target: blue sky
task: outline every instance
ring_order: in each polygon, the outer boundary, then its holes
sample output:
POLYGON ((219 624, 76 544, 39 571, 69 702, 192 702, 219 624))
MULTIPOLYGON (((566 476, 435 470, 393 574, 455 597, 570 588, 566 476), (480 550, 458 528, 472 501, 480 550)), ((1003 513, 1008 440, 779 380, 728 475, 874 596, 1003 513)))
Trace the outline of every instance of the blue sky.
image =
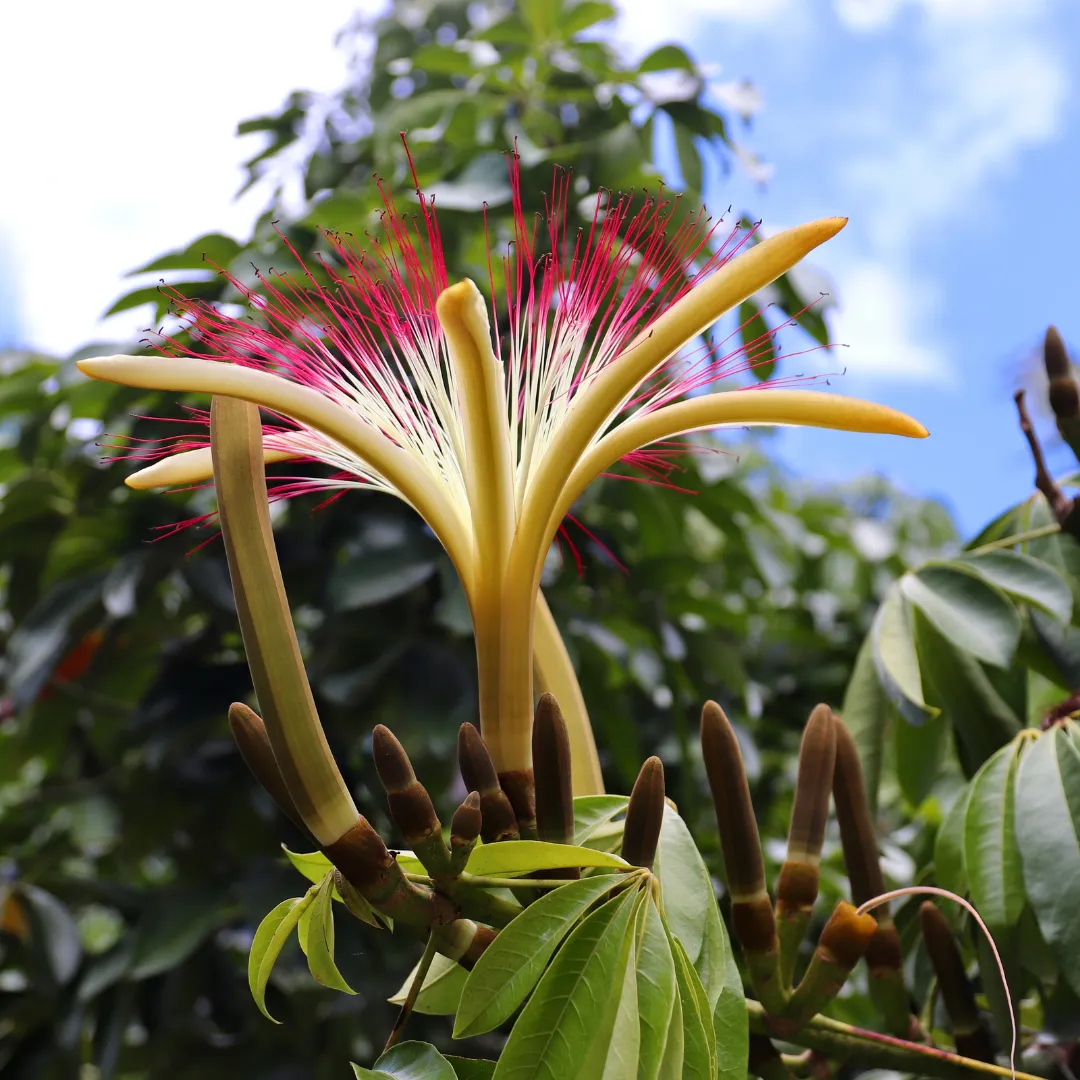
MULTIPOLYGON (((847 375, 833 385, 911 411, 933 434, 923 443, 815 432, 784 431, 775 446, 799 474, 840 481, 869 470, 881 470, 908 491, 945 496, 968 531, 1031 490, 1031 466, 1015 423, 1011 393, 1048 321, 1080 346, 1077 279, 1068 248, 1080 240, 1076 179, 1080 174, 1080 101, 1071 72, 1080 71, 1080 5, 1074 0, 665 0, 663 27, 656 26, 655 5, 629 0, 618 34, 627 49, 639 55, 670 37, 690 43, 697 58, 718 65, 717 83, 749 77, 765 102, 742 139, 773 171, 765 191, 739 169, 707 193, 711 205, 749 210, 773 229, 836 212, 852 218, 845 232, 814 255, 815 265, 832 279, 837 306, 829 315, 847 375)), ((47 5, 21 5, 0 15, 0 36, 49 45, 20 50, 0 72, 8 160, 23 163, 0 174, 0 341, 65 353, 92 339, 124 340, 143 325, 139 314, 98 319, 124 287, 124 271, 213 228, 243 235, 263 203, 260 192, 233 202, 248 145, 232 136, 238 119, 275 108, 296 85, 330 92, 346 78, 346 59, 333 48, 333 36, 356 5, 346 0, 322 0, 297 21, 278 0, 190 0, 180 23, 168 7, 129 0, 103 0, 91 10, 73 8, 59 25, 47 5), (165 151, 185 128, 197 156, 165 151), (182 108, 166 104, 182 90, 182 108)))
MULTIPOLYGON (((848 345, 836 359, 848 372, 834 387, 901 407, 924 421, 933 437, 922 442, 806 431, 784 431, 776 442, 783 457, 802 475, 844 480, 857 470, 880 470, 908 490, 945 497, 968 533, 1032 490, 1032 466, 1016 424, 1012 395, 1048 322, 1055 322, 1069 341, 1080 343, 1077 273, 1070 249, 1080 240, 1080 209, 1075 192, 1080 170, 1080 102, 1071 73, 1080 70, 1080 5, 1070 0, 712 0, 680 4, 683 18, 694 22, 696 53, 720 65, 719 80, 751 77, 765 102, 743 139, 768 162, 773 174, 763 192, 740 171, 707 193, 710 204, 749 209, 772 228, 834 213, 850 216, 848 228, 811 258, 833 279, 838 308, 829 314, 835 339, 848 345)), ((1051 461, 1067 470, 1071 455, 1058 446, 1051 461)))

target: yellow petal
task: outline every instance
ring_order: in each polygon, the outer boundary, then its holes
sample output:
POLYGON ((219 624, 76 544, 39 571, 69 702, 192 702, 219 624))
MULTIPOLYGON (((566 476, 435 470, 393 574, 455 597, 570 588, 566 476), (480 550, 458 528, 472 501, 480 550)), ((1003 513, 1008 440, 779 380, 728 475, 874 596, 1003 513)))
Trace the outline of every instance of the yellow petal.
POLYGON ((472 541, 468 522, 423 459, 399 447, 355 413, 311 389, 271 373, 222 362, 152 357, 115 356, 78 360, 79 369, 90 377, 136 387, 179 392, 198 392, 244 400, 262 406, 316 430, 344 446, 381 475, 424 518, 448 552, 468 593, 472 583, 472 541))
POLYGON ((775 390, 763 388, 704 395, 689 399, 625 421, 594 445, 577 463, 564 489, 552 519, 557 524, 593 479, 628 454, 652 443, 696 431, 721 426, 804 426, 867 433, 889 434, 924 439, 929 433, 918 421, 890 407, 859 399, 817 391, 775 390))
MULTIPOLYGON (((125 478, 125 484, 135 490, 148 490, 160 487, 186 487, 211 479, 213 473, 211 451, 209 446, 173 454, 137 471, 125 478)), ((295 459, 300 456, 288 451, 264 449, 264 465, 295 459)))

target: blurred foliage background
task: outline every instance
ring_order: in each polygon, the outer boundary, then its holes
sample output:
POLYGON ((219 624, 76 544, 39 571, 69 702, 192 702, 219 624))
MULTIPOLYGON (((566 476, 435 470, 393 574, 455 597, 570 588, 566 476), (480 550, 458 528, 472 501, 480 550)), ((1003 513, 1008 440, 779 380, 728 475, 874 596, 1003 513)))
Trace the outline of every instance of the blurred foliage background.
MULTIPOLYGON (((170 397, 86 380, 72 366, 77 356, 138 347, 87 347, 69 359, 9 353, 0 382, 0 617, 5 651, 0 756, 0 1069, 14 1080, 250 1077, 254 1080, 327 1080, 379 1048, 395 1013, 385 1002, 417 958, 414 943, 341 925, 338 958, 358 997, 335 996, 310 981, 299 953, 276 968, 268 1004, 282 1027, 260 1018, 245 987, 246 949, 261 916, 298 886, 277 845, 305 846, 248 775, 227 733, 226 706, 251 695, 221 543, 172 526, 213 509, 212 491, 136 495, 121 483, 130 466, 100 463, 102 432, 154 439, 178 430, 157 418, 185 416, 170 397)), ((1015 732, 1009 727, 960 756, 950 735, 971 711, 910 680, 920 660, 909 571, 960 547, 947 511, 868 477, 829 490, 797 484, 767 463, 768 436, 751 436, 687 459, 677 481, 694 495, 608 478, 589 490, 574 513, 601 542, 574 532, 584 568, 553 551, 544 587, 580 674, 611 790, 626 791, 646 754, 662 755, 671 791, 715 869, 719 854, 695 736, 702 701, 715 697, 739 724, 771 864, 781 861, 798 737, 813 704, 843 702, 870 763, 890 881, 928 878, 937 829, 970 775, 1015 732), (900 595, 902 632, 867 637, 883 598, 900 595)), ((299 91, 275 114, 242 122, 239 133, 261 135, 264 146, 247 164, 251 183, 270 181, 275 197, 246 240, 208 234, 139 268, 192 296, 228 303, 237 299, 203 256, 254 284, 254 268, 288 264, 275 221, 305 258, 319 247, 318 226, 361 234, 377 228, 378 175, 402 205, 413 189, 399 132, 406 130, 420 186, 435 194, 451 276, 487 277, 482 206, 495 244, 509 233, 505 150, 520 152, 525 206, 541 208, 554 163, 571 169, 586 214, 600 189, 657 189, 658 117, 669 119, 681 177, 680 216, 697 210, 704 170, 745 167, 742 120, 716 107, 692 55, 669 43, 630 68, 597 32, 615 12, 607 2, 397 0, 384 18, 345 29, 343 48, 374 33, 375 55, 329 105, 299 91), (285 191, 300 169, 305 206, 287 215, 285 191)), ((452 754, 458 723, 474 717, 474 663, 467 609, 446 557, 409 509, 381 495, 350 495, 316 511, 314 498, 276 508, 281 563, 326 733, 364 814, 393 835, 369 762, 369 730, 380 721, 395 730, 442 809, 461 797, 452 754)), ((1006 655, 973 660, 992 676, 1020 729, 1080 680, 1033 635, 1024 593, 998 589, 1023 632, 1006 655)), ((805 348, 828 340, 819 311, 785 278, 765 314, 749 304, 739 321, 776 323, 802 311, 783 343, 805 348)), ((1054 1026, 1069 992, 1053 963, 1016 978, 1035 995, 1025 1020, 1047 1030, 1048 1047, 1079 1034, 1054 1026)), ((167 298, 141 284, 111 310, 156 304, 155 325, 167 318, 167 298)), ((993 542, 1030 527, 1041 496, 977 542, 993 542)), ((1030 553, 1070 580, 1073 539, 1053 536, 1059 554, 1030 553)), ((875 1014, 861 997, 838 1000, 836 1016, 872 1026, 875 1014)), ((844 893, 835 836, 830 834, 824 892, 844 893)), ((418 1016, 414 1034, 445 1045, 450 1026, 418 1016)), ((912 982, 923 1004, 929 980, 910 932, 912 982)), ((1059 601, 1055 627, 1072 621, 1059 601)))

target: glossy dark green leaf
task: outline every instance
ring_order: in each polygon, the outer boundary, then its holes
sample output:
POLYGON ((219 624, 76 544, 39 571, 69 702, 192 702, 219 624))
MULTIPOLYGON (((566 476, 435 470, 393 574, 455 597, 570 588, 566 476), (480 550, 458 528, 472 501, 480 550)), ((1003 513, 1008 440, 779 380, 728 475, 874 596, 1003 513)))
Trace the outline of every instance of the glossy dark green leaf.
POLYGON ((446 1059, 451 1065, 458 1080, 489 1080, 494 1074, 496 1062, 492 1060, 461 1057, 453 1055, 446 1055, 446 1059))
POLYGON ((956 734, 961 761, 969 775, 973 774, 991 754, 1010 741, 1023 727, 1022 721, 998 692, 977 660, 969 653, 956 647, 917 610, 913 615, 920 663, 928 699, 945 714, 956 734))
POLYGON ((1023 753, 1016 782, 1016 835, 1023 866, 1023 880, 1042 935, 1053 950, 1062 973, 1074 990, 1080 993, 1080 921, 1077 917, 1077 898, 1080 894, 1080 752, 1061 728, 1053 728, 1042 735, 1023 753))
POLYGON ((621 988, 628 956, 628 940, 635 897, 626 890, 587 917, 564 943, 519 1017, 504 1048, 494 1075, 499 1080, 596 1080, 595 1064, 605 1060, 619 1000, 615 988, 621 988))
POLYGON ((1016 740, 995 753, 983 766, 972 780, 964 827, 964 864, 972 901, 992 933, 1009 929, 1019 920, 1025 901, 1023 874, 1015 827, 1016 775, 1023 743, 1016 740))
POLYGON ((455 1071, 450 1062, 431 1044, 415 1041, 406 1041, 397 1044, 380 1056, 372 1071, 353 1064, 355 1076, 361 1080, 382 1080, 387 1076, 399 1080, 455 1080, 455 1071))
POLYGON ((975 571, 998 588, 1024 602, 1040 608, 1063 623, 1069 623, 1072 614, 1073 598, 1068 582, 1055 568, 1026 554, 1003 550, 965 557, 957 562, 975 571))
POLYGON ((1011 661, 1020 637, 1020 620, 1016 610, 1002 591, 973 573, 959 569, 960 564, 932 564, 905 575, 900 582, 901 593, 926 616, 936 629, 960 648, 986 663, 1005 668, 1011 661))
POLYGON ((776 346, 770 328, 759 306, 753 300, 743 301, 738 310, 738 317, 741 341, 744 349, 745 363, 751 365, 750 371, 758 381, 765 381, 771 378, 775 371, 776 363, 776 346))
POLYGON ((549 891, 522 911, 495 939, 482 954, 466 981, 455 1023, 454 1038, 462 1038, 490 1031, 507 1019, 518 1007, 540 978, 549 960, 565 937, 593 903, 610 891, 613 883, 609 877, 593 877, 579 880, 549 891))
POLYGON ((668 44, 655 49, 644 57, 637 68, 640 74, 676 69, 691 72, 696 72, 695 65, 684 49, 676 45, 668 44))
POLYGON ((863 641, 844 694, 841 715, 858 748, 868 800, 872 809, 876 809, 884 754, 885 737, 893 712, 888 698, 883 691, 874 662, 872 633, 863 641))
POLYGON ((901 721, 894 725, 894 743, 896 775, 903 795, 916 807, 922 804, 933 788, 946 757, 951 728, 945 717, 940 715, 929 717, 920 726, 901 721))
POLYGON ((967 895, 969 886, 965 860, 965 840, 967 808, 972 788, 969 783, 962 791, 950 809, 940 827, 936 838, 934 859, 936 883, 941 887, 962 896, 967 895))
POLYGON ((911 614, 902 593, 895 587, 888 592, 875 617, 871 632, 874 662, 880 684, 888 698, 908 722, 918 724, 934 709, 924 701, 919 661, 916 654, 911 614))

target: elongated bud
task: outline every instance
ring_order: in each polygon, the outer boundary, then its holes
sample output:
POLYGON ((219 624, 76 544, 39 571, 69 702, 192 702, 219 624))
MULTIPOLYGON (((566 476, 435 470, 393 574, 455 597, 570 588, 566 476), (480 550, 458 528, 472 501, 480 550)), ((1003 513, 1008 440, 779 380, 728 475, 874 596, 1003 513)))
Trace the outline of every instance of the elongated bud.
POLYGON ((802 980, 791 996, 788 1007, 783 1014, 783 1020, 796 1031, 835 997, 866 950, 877 929, 876 920, 869 914, 860 915, 853 906, 845 901, 840 901, 822 931, 818 945, 802 980))
POLYGON ((383 725, 377 725, 373 731, 372 744, 375 766, 386 793, 391 814, 402 833, 406 843, 433 877, 445 876, 449 871, 449 853, 443 840, 440 822, 429 794, 416 777, 410 761, 403 747, 389 729, 383 725))
POLYGON ((961 951, 947 919, 932 901, 925 901, 920 908, 920 919, 926 948, 936 974, 939 994, 952 1021, 954 1039, 957 1052, 963 1056, 986 1062, 994 1062, 994 1057, 988 1033, 982 1022, 972 987, 965 970, 961 951))
MULTIPOLYGON (((535 782, 537 836, 539 840, 553 843, 572 844, 574 839, 574 822, 571 753, 568 729, 557 701, 549 692, 540 696, 535 714, 532 735, 533 771, 535 782)), ((572 879, 579 878, 579 869, 572 867, 554 871, 544 871, 542 876, 572 879)))
POLYGON ((701 723, 702 751, 715 808, 731 901, 732 923, 746 959, 748 971, 756 994, 769 1013, 778 1014, 786 1005, 787 995, 779 969, 779 948, 774 911, 766 887, 763 858, 758 830, 737 737, 722 709, 710 700, 703 708, 701 723))
MULTIPOLYGON (((833 796, 853 903, 859 906, 886 891, 873 821, 867 796, 857 747, 853 737, 839 716, 833 714, 836 739, 836 758, 833 785, 833 796)), ((912 1010, 903 970, 903 954, 900 939, 893 923, 888 904, 873 909, 872 916, 878 921, 878 929, 868 947, 866 957, 870 975, 869 992, 892 1034, 917 1040, 925 1036, 912 1010)))
POLYGON ((1050 326, 1047 330, 1044 343, 1044 363, 1049 382, 1049 401, 1056 418, 1059 432, 1078 457, 1080 457, 1080 389, 1073 374, 1070 359, 1064 343, 1056 327, 1050 326))
POLYGON ((478 792, 472 790, 455 812, 451 822, 451 873, 456 876, 463 870, 480 834, 482 826, 481 800, 478 792))
POLYGON ((567 844, 574 842, 574 825, 570 746, 567 727, 556 699, 550 693, 541 694, 536 710, 532 734, 533 769, 536 787, 536 817, 539 840, 567 844))
POLYGON ((450 921, 457 915, 454 905, 444 896, 419 887, 408 880, 376 831, 362 815, 358 815, 356 822, 338 841, 323 846, 322 850, 347 881, 374 907, 393 918, 412 926, 427 927, 441 925, 450 921))
POLYGON ((781 972, 786 985, 790 986, 800 945, 804 937, 818 892, 820 855, 827 821, 836 752, 836 737, 833 715, 828 706, 819 705, 813 710, 804 730, 800 748, 796 789, 789 830, 787 858, 778 877, 776 910, 781 953, 781 972))
POLYGON ((632 791, 626 813, 622 846, 622 857, 633 865, 651 869, 654 863, 665 807, 665 785, 663 765, 658 757, 652 756, 643 764, 632 791))
POLYGON ((254 711, 242 703, 233 703, 229 709, 228 718, 233 737, 245 763, 255 778, 283 813, 300 829, 307 835, 308 831, 289 793, 279 769, 262 720, 254 711))
POLYGON ((464 723, 459 730, 458 745, 459 768, 466 787, 479 793, 483 821, 481 835, 485 843, 519 839, 517 816, 506 794, 502 789, 489 753, 477 729, 471 723, 464 723))

